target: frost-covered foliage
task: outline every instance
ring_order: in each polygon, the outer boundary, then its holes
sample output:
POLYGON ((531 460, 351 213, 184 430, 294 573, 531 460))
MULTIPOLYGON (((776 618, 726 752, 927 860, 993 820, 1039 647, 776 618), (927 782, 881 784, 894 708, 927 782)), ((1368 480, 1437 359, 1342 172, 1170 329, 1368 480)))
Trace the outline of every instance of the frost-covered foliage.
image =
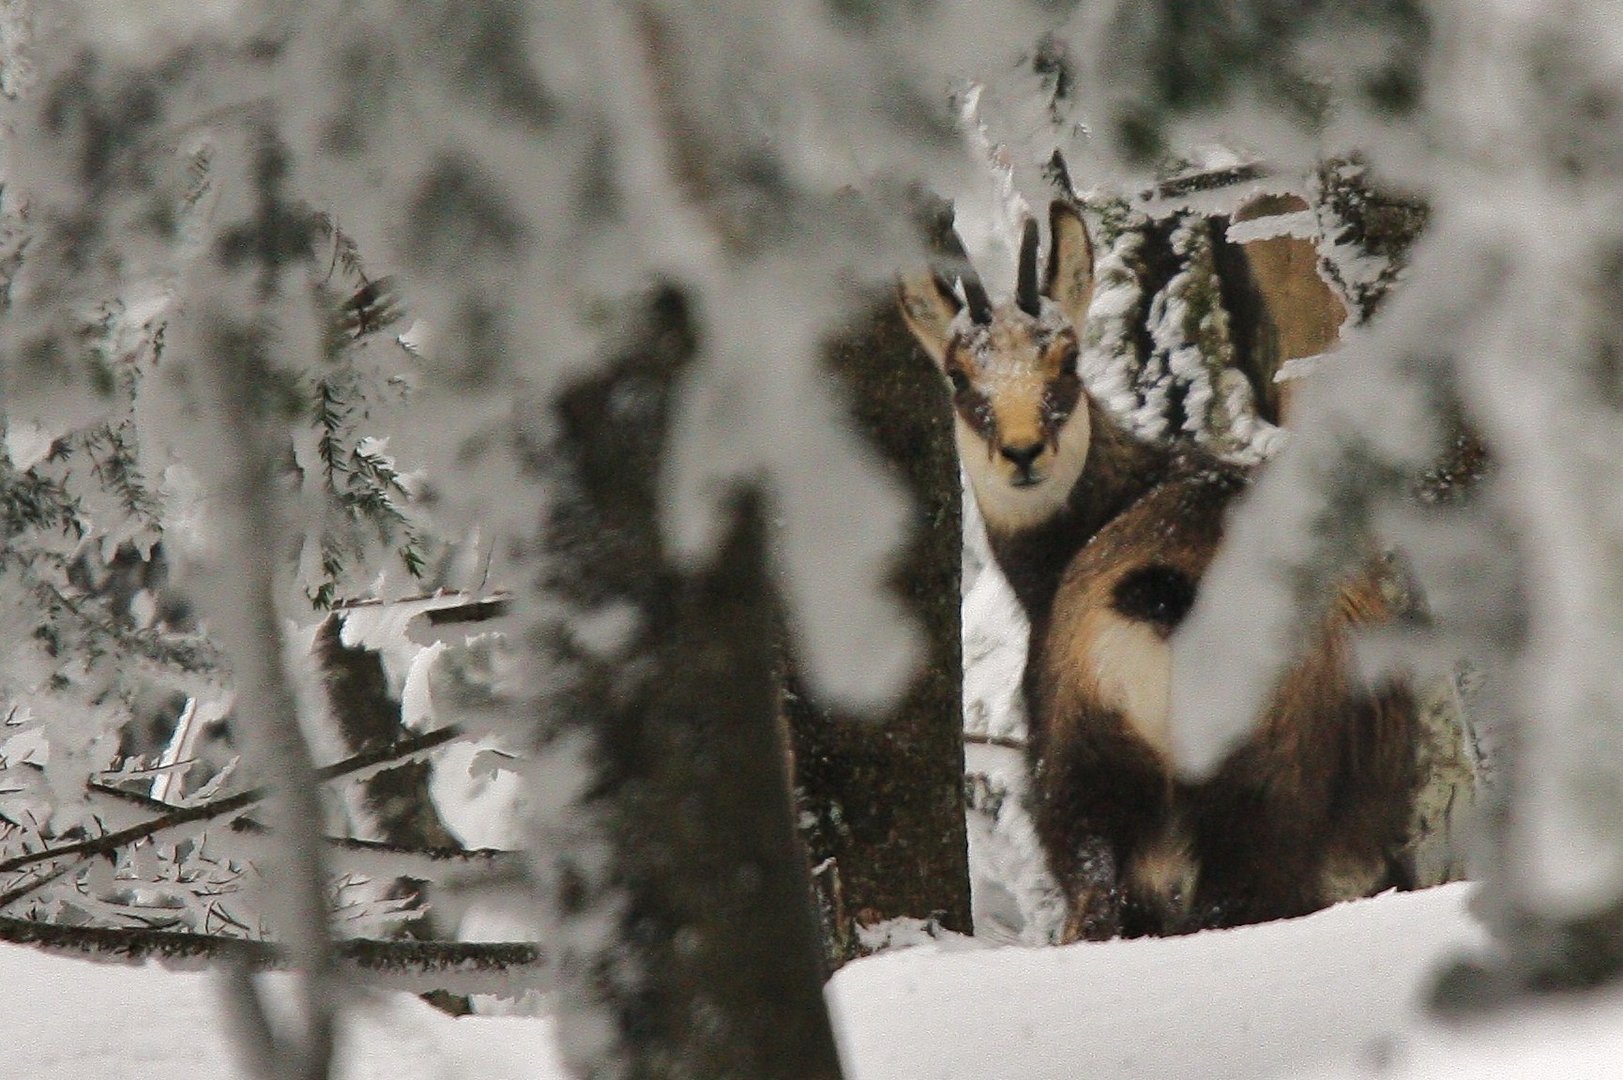
MULTIPOLYGON (((87 288, 80 308, 65 315, 64 342, 41 336, 19 349, 73 348, 84 367, 97 414, 76 425, 72 410, 14 395, 6 426, 7 585, 27 596, 10 625, 19 643, 10 654, 4 695, 12 707, 5 753, 12 766, 39 770, 40 780, 13 789, 2 806, 11 827, 4 862, 122 827, 173 806, 189 805, 251 786, 256 777, 231 776, 236 758, 223 721, 230 702, 217 648, 198 627, 194 609, 171 579, 170 568, 207 526, 207 491, 178 449, 167 380, 176 369, 166 353, 176 289, 148 280, 95 298, 87 288), (178 740, 207 726, 219 746, 210 755, 173 754, 178 740), (43 804, 29 792, 43 784, 53 797, 43 804), (151 791, 159 805, 137 805, 151 791)), ((312 279, 312 298, 329 326, 323 362, 289 378, 286 433, 270 453, 286 464, 281 475, 315 511, 311 530, 292 540, 305 551, 303 573, 288 578, 319 603, 378 575, 382 547, 396 544, 408 576, 422 562, 401 476, 365 429, 367 410, 388 400, 371 345, 388 320, 342 233, 320 222, 315 234, 335 253, 325 276, 312 279)), ((62 919, 257 935, 259 919, 236 901, 248 855, 188 838, 160 855, 174 865, 146 872, 127 859, 109 879, 105 862, 36 863, 8 881, 5 894, 12 912, 62 919)), ((186 161, 186 189, 175 212, 188 223, 209 212, 210 158, 200 151, 186 161)), ((31 285, 26 273, 12 282, 7 330, 22 336, 31 285)), ((13 224, 30 236, 38 204, 14 199, 13 224)), ((178 242, 165 272, 184 264, 188 245, 178 242)))
POLYGON ((1136 380, 1141 404, 1134 414, 1134 428, 1151 438, 1163 439, 1174 433, 1188 436, 1220 453, 1232 453, 1250 447, 1249 433, 1257 425, 1250 387, 1243 374, 1234 369, 1234 354, 1229 332, 1229 318, 1222 299, 1215 260, 1211 223, 1205 219, 1185 217, 1174 226, 1170 245, 1182 268, 1152 300, 1148 315, 1148 328, 1153 347, 1136 380))
POLYGON ((1321 272, 1333 282, 1359 323, 1371 318, 1390 289, 1406 275, 1411 247, 1418 239, 1428 219, 1425 204, 1415 199, 1395 198, 1371 183, 1367 161, 1345 158, 1328 160, 1316 171, 1313 206, 1318 233, 1329 241, 1322 252, 1321 272))
MULTIPOLYGON (((804 2, 764 12, 749 4, 492 2, 441 8, 391 2, 286 4, 248 0, 132 8, 92 1, 32 5, 7 3, 5 195, 18 231, 3 347, 8 449, 20 456, 79 432, 109 491, 148 516, 139 540, 161 544, 184 621, 156 624, 168 594, 134 603, 138 631, 206 635, 222 654, 196 703, 229 686, 241 763, 218 793, 268 780, 255 912, 310 973, 299 1025, 273 1024, 246 978, 235 981, 234 1005, 261 1063, 317 1076, 330 1050, 332 1001, 319 976, 337 961, 326 934, 330 853, 312 826, 323 818, 310 743, 322 719, 296 678, 286 619, 357 591, 391 546, 414 573, 433 522, 478 523, 492 579, 545 579, 534 541, 548 511, 537 452, 551 441, 549 401, 620 335, 655 282, 682 292, 702 329, 699 356, 676 395, 675 431, 655 470, 670 555, 702 563, 745 485, 770 490, 778 577, 811 683, 859 708, 890 700, 915 659, 905 624, 882 588, 906 511, 846 428, 820 365, 821 346, 857 294, 917 252, 905 214, 912 178, 968 175, 946 99, 953 80, 985 54, 1012 55, 1038 37, 1047 11, 1024 3, 960 5, 950 13, 804 2), (403 333, 401 305, 420 321, 403 333)), ((104 742, 130 718, 113 708, 115 678, 128 669, 75 649, 40 660, 38 602, 21 575, 0 575, 10 606, 10 692, 58 739, 43 776, 77 798, 104 742)), ((79 523, 41 455, 13 463, 15 505, 36 534, 58 531, 64 560, 123 528, 121 517, 79 523)), ((592 782, 565 748, 538 766, 537 837, 592 842, 572 798, 592 782)), ((564 623, 610 650, 640 623, 524 589, 513 600, 519 627, 564 623)), ((521 662, 490 681, 485 727, 523 720, 555 672, 521 662)), ((579 1024, 570 1041, 579 1068, 608 1076, 625 1065, 579 1024)), ((567 909, 559 916, 583 922, 613 914, 567 909)))

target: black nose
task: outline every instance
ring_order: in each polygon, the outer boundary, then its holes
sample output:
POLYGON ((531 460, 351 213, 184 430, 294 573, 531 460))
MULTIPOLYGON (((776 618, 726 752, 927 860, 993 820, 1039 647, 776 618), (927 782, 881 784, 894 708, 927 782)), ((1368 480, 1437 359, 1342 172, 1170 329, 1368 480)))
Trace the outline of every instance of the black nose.
POLYGON ((1028 470, 1043 449, 1043 443, 1036 442, 1020 446, 1006 445, 1000 446, 1000 454, 1012 463, 1023 470, 1028 470))

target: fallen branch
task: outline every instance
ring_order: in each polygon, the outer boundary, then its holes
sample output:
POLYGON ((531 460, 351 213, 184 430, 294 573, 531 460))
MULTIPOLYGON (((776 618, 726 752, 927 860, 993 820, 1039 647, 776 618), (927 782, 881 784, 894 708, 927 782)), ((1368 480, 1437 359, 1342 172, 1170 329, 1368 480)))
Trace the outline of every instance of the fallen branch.
MULTIPOLYGON (((438 989, 455 994, 473 993, 506 995, 542 984, 545 966, 540 946, 532 942, 488 943, 402 940, 344 939, 333 942, 341 972, 354 980, 417 993, 438 989)), ((235 965, 257 971, 286 969, 286 960, 275 943, 201 934, 142 929, 69 926, 0 915, 0 940, 100 962, 135 964, 155 961, 172 970, 202 970, 235 965)))
POLYGON ((520 883, 528 879, 523 853, 497 849, 416 848, 351 838, 329 838, 328 843, 347 857, 344 861, 347 868, 376 877, 391 876, 414 878, 433 882, 445 888, 485 887, 520 883))

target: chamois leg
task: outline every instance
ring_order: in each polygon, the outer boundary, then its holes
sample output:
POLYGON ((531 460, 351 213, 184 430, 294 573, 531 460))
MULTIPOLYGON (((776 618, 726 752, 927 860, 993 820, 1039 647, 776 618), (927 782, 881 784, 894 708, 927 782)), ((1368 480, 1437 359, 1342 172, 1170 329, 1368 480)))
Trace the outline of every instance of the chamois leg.
POLYGON ((1087 779, 1056 762, 1038 762, 1032 815, 1051 872, 1064 893, 1069 910, 1061 936, 1061 944, 1084 940, 1108 940, 1121 934, 1120 843, 1119 830, 1113 829, 1102 815, 1087 813, 1084 807, 1094 803, 1087 790, 1087 779))
POLYGON ((1117 859, 1113 844, 1104 836, 1091 836, 1082 840, 1071 854, 1069 867, 1059 875, 1064 885, 1069 911, 1061 936, 1061 944, 1083 941, 1104 941, 1120 936, 1122 929, 1122 910, 1117 859))
POLYGON ((1326 904, 1392 887, 1413 888, 1414 874, 1407 849, 1411 814, 1420 780, 1415 750, 1418 741, 1417 708, 1411 689, 1403 683, 1389 683, 1374 695, 1354 703, 1348 764, 1339 777, 1332 813, 1332 844, 1322 877, 1326 904))
POLYGON ((1311 808, 1294 799, 1276 800, 1261 786, 1221 774, 1193 791, 1190 798, 1195 805, 1196 851, 1203 867, 1192 916, 1203 927, 1229 927, 1306 914, 1322 906, 1320 881, 1323 858, 1323 807, 1311 808))
POLYGON ((1401 861, 1416 778, 1413 750, 1414 703, 1406 687, 1393 684, 1372 697, 1349 694, 1317 703, 1310 726, 1275 724, 1264 728, 1257 740, 1241 749, 1211 780, 1189 792, 1198 831, 1197 852, 1203 866, 1197 907, 1205 924, 1228 926, 1303 915, 1340 901, 1366 896, 1408 880, 1401 861))
POLYGON ((1073 728, 1066 738, 1035 762, 1035 823, 1052 871, 1067 896, 1070 912, 1063 940, 1104 940, 1122 935, 1160 932, 1157 926, 1146 926, 1136 907, 1125 903, 1133 892, 1131 875, 1158 834, 1167 815, 1169 782, 1151 754, 1104 729, 1084 734, 1073 728))
POLYGON ((1276 699, 1270 715, 1247 742, 1236 750, 1209 779, 1182 789, 1195 830, 1202 874, 1196 903, 1204 926, 1233 926, 1305 914, 1323 906, 1321 872, 1334 839, 1338 774, 1348 765, 1345 735, 1352 719, 1328 700, 1325 708, 1301 709, 1288 696, 1276 699))

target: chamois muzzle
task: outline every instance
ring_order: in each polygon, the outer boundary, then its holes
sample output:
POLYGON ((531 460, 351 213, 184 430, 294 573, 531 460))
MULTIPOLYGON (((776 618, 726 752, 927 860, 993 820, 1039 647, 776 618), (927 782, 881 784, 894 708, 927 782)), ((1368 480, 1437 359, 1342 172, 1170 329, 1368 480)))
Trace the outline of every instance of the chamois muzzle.
POLYGON ((1045 447, 1041 441, 1028 444, 1003 444, 998 447, 999 455, 1015 467, 1007 479, 1010 485, 1016 488, 1026 488, 1038 485, 1045 479, 1044 475, 1036 471, 1035 466, 1045 447))
POLYGON ((1020 446, 1005 445, 999 448, 1002 456, 1023 470, 1028 470, 1044 448, 1041 442, 1032 444, 1020 446))

